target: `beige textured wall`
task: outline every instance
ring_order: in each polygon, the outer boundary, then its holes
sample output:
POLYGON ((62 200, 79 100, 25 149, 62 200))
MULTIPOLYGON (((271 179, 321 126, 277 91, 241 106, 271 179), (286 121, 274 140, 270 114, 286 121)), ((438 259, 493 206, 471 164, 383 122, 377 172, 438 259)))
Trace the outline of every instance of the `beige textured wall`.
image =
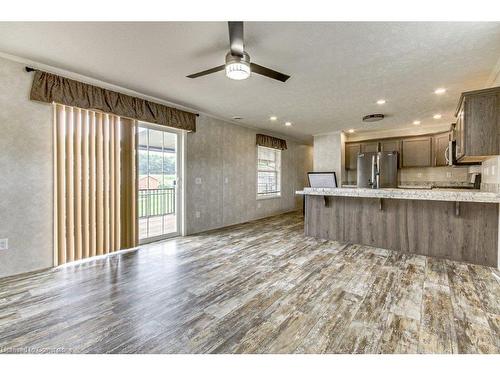
POLYGON ((328 134, 314 136, 314 142, 313 159, 314 171, 319 172, 332 171, 336 172, 338 182, 345 180, 344 171, 344 156, 345 136, 343 132, 339 131, 328 134))
POLYGON ((500 59, 499 59, 492 73, 490 81, 491 82, 490 87, 496 87, 500 86, 500 59))
POLYGON ((295 195, 295 191, 304 187, 306 180, 306 172, 312 170, 312 147, 287 140, 288 150, 282 151, 282 197, 260 200, 256 200, 256 153, 255 136, 258 130, 242 127, 203 115, 198 118, 197 133, 187 134, 186 192, 186 229, 189 234, 243 222, 292 210, 301 207, 301 200, 295 195), (195 184, 196 178, 201 178, 201 184, 195 184), (196 217, 198 211, 200 216, 196 217))
POLYGON ((0 251, 0 277, 49 267, 53 265, 52 250, 52 201, 53 197, 52 180, 52 106, 29 101, 29 92, 32 76, 23 71, 25 65, 0 58, 0 238, 9 238, 9 249, 0 251))

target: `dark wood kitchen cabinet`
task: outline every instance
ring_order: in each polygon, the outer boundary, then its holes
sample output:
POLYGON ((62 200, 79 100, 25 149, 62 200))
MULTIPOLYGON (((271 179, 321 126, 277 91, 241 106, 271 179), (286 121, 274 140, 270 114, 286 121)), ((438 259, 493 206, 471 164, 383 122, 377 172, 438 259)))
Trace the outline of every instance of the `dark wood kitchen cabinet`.
POLYGON ((433 137, 433 166, 444 166, 448 165, 445 154, 449 144, 449 131, 444 133, 438 134, 433 137))
POLYGON ((396 150, 399 154, 401 151, 401 140, 399 139, 387 139, 389 140, 384 140, 380 141, 380 151, 391 152, 396 150))
POLYGON ((461 162, 481 162, 490 156, 500 154, 500 87, 466 92, 461 95, 456 115, 457 119, 456 126, 456 158, 461 162))
POLYGON ((348 170, 356 170, 357 168, 357 156, 360 151, 360 143, 346 143, 345 146, 345 168, 348 170))
POLYGON ((402 167, 428 167, 432 166, 431 158, 432 148, 432 136, 425 136, 423 137, 417 137, 407 138, 402 140, 402 167))
POLYGON ((369 142, 365 142, 361 143, 361 152, 377 152, 379 149, 379 142, 377 141, 373 141, 369 142))
POLYGON ((463 105, 456 116, 456 120, 454 133, 455 137, 454 139, 455 143, 455 150, 456 158, 457 160, 461 159, 464 155, 464 142, 465 138, 463 122, 464 116, 463 105))
POLYGON ((371 139, 366 141, 352 142, 346 142, 345 147, 345 169, 350 170, 357 170, 357 156, 359 152, 374 152, 378 151, 387 152, 397 151, 399 155, 399 168, 416 167, 420 167, 443 166, 447 165, 445 156, 445 152, 449 142, 450 132, 446 132, 427 134, 426 135, 388 138, 382 139, 371 139))
POLYGON ((395 151, 398 152, 398 169, 401 165, 401 161, 402 163, 401 156, 401 139, 389 139, 385 140, 381 140, 380 143, 380 151, 385 152, 391 152, 395 151))

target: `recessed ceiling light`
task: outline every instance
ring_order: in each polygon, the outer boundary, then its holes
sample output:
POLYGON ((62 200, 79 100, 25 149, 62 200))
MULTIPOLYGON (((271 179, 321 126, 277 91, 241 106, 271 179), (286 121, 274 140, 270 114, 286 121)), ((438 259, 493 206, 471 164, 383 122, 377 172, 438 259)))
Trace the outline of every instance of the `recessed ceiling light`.
POLYGON ((293 124, 290 122, 285 122, 285 126, 290 126, 293 124))
POLYGON ((353 129, 349 129, 348 132, 350 133, 354 133, 355 130, 353 129))
POLYGON ((272 121, 276 121, 277 120, 277 116, 270 116, 269 120, 270 119, 272 121))
POLYGON ((440 95, 445 93, 446 91, 446 89, 444 88, 438 88, 433 92, 436 94, 440 95))
POLYGON ((382 105, 386 103, 386 100, 382 99, 379 99, 377 102, 378 105, 382 105))
POLYGON ((412 122, 414 123, 412 124, 416 125, 420 125, 421 123, 421 121, 417 120, 412 122))
POLYGON ((432 117, 437 120, 438 120, 442 118, 442 115, 440 114, 436 114, 432 117))

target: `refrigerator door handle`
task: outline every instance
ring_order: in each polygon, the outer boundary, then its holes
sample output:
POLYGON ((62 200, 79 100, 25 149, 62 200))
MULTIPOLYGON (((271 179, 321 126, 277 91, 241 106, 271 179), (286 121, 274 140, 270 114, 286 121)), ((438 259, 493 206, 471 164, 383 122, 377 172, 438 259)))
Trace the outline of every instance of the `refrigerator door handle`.
POLYGON ((371 187, 374 188, 375 188, 375 179, 376 181, 375 172, 375 155, 372 155, 371 164, 371 187))
POLYGON ((379 152, 377 155, 376 172, 376 188, 378 189, 380 186, 380 177, 381 169, 380 171, 381 166, 380 159, 381 154, 379 152))

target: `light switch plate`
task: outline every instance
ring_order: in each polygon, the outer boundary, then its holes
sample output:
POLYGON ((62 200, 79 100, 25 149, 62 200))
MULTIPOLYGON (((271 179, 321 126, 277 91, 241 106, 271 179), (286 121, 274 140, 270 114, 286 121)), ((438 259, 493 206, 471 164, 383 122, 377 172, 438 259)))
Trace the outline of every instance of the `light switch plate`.
POLYGON ((200 177, 196 177, 198 178, 195 178, 195 184, 199 184, 197 185, 201 184, 202 181, 200 177))
POLYGON ((196 218, 200 218, 201 215, 199 211, 196 211, 195 214, 196 218))
POLYGON ((7 250, 8 248, 8 239, 6 238, 2 239, 0 239, 0 250, 7 250))

